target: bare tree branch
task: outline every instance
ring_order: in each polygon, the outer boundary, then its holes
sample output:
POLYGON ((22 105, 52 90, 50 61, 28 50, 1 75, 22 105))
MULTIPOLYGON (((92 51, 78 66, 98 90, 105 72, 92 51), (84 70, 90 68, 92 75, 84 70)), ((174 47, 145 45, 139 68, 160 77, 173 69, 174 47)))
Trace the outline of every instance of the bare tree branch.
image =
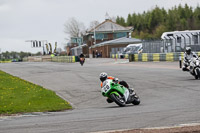
POLYGON ((80 37, 85 31, 85 27, 83 23, 79 22, 74 18, 70 18, 64 25, 65 29, 64 27, 64 32, 70 36, 71 37, 80 37))

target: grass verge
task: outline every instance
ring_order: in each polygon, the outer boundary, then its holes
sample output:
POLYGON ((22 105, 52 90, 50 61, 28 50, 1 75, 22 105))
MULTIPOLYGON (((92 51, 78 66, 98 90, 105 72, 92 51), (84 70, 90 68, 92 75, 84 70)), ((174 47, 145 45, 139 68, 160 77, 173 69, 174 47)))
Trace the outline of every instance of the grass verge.
POLYGON ((42 87, 29 82, 13 76, 6 73, 0 70, 0 115, 7 115, 19 113, 34 112, 40 112, 55 111, 59 111, 68 109, 72 109, 71 105, 67 102, 55 94, 55 92, 46 89, 42 87))

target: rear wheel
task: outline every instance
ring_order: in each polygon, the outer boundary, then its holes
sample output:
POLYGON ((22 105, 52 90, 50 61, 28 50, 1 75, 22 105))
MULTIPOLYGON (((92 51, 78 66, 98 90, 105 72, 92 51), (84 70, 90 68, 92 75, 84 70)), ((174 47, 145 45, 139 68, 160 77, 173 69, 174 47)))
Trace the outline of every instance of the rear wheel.
POLYGON ((141 104, 140 103, 140 98, 136 95, 138 94, 135 94, 134 98, 134 102, 133 100, 132 104, 137 105, 141 104))
POLYGON ((113 94, 110 95, 111 99, 118 105, 121 107, 124 107, 126 105, 125 102, 124 98, 119 95, 118 97, 117 95, 113 93, 113 94))
POLYGON ((140 99, 138 98, 139 99, 135 99, 132 103, 135 105, 139 105, 140 103, 140 99))

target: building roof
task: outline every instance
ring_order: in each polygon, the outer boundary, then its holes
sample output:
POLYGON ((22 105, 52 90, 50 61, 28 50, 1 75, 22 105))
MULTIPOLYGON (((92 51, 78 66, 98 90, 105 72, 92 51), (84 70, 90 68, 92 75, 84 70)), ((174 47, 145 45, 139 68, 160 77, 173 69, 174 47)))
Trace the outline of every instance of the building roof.
POLYGON ((184 31, 179 31, 165 32, 162 34, 161 39, 165 40, 166 39, 173 39, 173 38, 178 36, 181 37, 181 36, 184 37, 188 38, 190 36, 195 35, 199 35, 200 34, 200 30, 186 30, 184 31))
POLYGON ((100 47, 105 45, 109 45, 124 44, 139 43, 143 42, 139 39, 133 38, 121 37, 123 38, 120 38, 113 40, 102 42, 92 46, 90 47, 93 48, 100 47))
POLYGON ((72 49, 70 50, 77 49, 87 46, 87 44, 85 44, 71 48, 72 49))
POLYGON ((128 32, 133 28, 131 27, 125 27, 118 24, 108 19, 105 20, 105 21, 88 31, 88 33, 93 33, 95 29, 95 32, 117 32, 122 31, 120 32, 124 31, 122 32, 128 32))

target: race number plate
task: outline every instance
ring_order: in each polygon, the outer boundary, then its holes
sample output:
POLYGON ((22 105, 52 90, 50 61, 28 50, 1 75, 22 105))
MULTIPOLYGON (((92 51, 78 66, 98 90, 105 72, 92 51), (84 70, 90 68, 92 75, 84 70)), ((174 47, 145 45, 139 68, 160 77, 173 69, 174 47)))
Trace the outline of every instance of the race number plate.
POLYGON ((110 89, 110 82, 112 81, 107 80, 103 82, 102 91, 103 92, 107 93, 110 89))

